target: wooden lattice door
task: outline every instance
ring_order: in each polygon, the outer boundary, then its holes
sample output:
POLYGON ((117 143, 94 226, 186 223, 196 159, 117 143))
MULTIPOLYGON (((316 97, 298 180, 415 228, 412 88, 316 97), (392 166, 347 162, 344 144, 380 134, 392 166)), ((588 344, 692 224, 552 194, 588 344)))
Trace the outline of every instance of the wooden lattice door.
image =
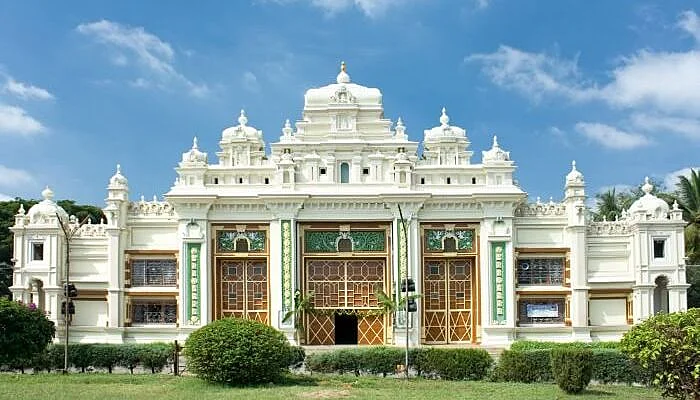
POLYGON ((268 299, 267 264, 265 260, 251 260, 223 259, 218 261, 217 272, 219 279, 218 303, 219 317, 234 317, 255 320, 269 325, 268 299))
MULTIPOLYGON (((360 313, 378 309, 378 303, 375 293, 375 287, 384 288, 385 259, 353 260, 329 260, 309 259, 306 264, 306 290, 314 293, 313 306, 319 312, 307 316, 307 344, 314 345, 335 344, 335 331, 334 312, 351 310, 360 313)), ((371 315, 358 317, 358 344, 384 344, 384 317, 371 315)))
POLYGON ((472 340, 473 325, 472 320, 472 296, 474 282, 472 278, 474 264, 472 259, 436 259, 434 260, 425 260, 423 273, 424 279, 423 315, 424 339, 426 343, 441 343, 468 342, 472 340))

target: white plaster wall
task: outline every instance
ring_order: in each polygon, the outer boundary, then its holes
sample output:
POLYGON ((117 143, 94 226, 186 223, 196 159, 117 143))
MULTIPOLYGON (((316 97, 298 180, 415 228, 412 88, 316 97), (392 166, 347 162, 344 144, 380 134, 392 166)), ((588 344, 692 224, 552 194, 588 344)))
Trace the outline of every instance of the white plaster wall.
POLYGON ((515 233, 516 231, 516 247, 559 247, 564 241, 564 234, 563 227, 538 227, 534 226, 528 227, 517 227, 516 224, 515 233))
POLYGON ((107 325, 108 317, 108 305, 106 301, 84 300, 74 300, 75 308, 75 314, 72 321, 72 326, 85 326, 104 327, 107 325))
POLYGON ((162 250, 178 249, 177 230, 177 225, 162 227, 132 227, 130 230, 130 245, 134 248, 150 248, 162 250))
POLYGON ((589 302, 589 318, 591 326, 627 325, 626 314, 626 299, 591 299, 589 302))

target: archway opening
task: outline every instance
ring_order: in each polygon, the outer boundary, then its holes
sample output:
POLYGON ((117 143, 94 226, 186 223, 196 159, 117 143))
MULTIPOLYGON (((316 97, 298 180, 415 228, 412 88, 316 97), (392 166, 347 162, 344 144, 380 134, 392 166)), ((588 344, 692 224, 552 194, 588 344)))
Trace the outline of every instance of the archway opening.
POLYGON ((669 313, 669 295, 667 286, 668 284, 668 278, 663 275, 659 275, 655 280, 656 286, 654 290, 654 314, 661 313, 669 313))

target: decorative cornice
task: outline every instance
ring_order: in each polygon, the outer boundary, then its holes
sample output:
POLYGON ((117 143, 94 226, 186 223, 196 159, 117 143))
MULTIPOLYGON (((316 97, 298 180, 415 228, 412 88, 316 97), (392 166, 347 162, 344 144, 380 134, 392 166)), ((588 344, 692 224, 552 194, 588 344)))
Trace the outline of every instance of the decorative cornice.
POLYGON ((562 203, 554 203, 552 200, 548 203, 543 203, 539 202, 533 203, 522 203, 515 209, 515 217, 566 217, 566 206, 562 203))
POLYGON ((599 236, 612 235, 626 235, 630 233, 630 224, 626 221, 606 221, 602 222, 591 222, 587 225, 586 229, 586 233, 589 235, 599 236))
POLYGON ((128 213, 131 216, 154 217, 171 217, 175 215, 174 207, 169 203, 165 201, 145 201, 141 200, 136 202, 129 202, 128 213))

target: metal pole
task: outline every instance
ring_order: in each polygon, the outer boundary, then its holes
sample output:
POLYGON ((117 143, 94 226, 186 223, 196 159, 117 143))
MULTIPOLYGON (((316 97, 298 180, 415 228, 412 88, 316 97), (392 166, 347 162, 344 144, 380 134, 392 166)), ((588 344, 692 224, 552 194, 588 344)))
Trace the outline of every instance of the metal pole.
MULTIPOLYGON (((405 341, 405 378, 408 379, 409 377, 409 323, 408 300, 408 291, 409 281, 408 283, 409 271, 410 269, 408 263, 409 258, 408 253, 409 246, 408 245, 408 237, 409 233, 406 228, 405 221, 403 217, 401 207, 397 204, 401 222, 404 232, 404 239, 406 242, 406 255, 407 260, 405 282, 406 280, 406 288, 404 301, 405 319, 405 330, 406 334, 405 341)), ((402 285, 399 285, 400 290, 402 285)))

